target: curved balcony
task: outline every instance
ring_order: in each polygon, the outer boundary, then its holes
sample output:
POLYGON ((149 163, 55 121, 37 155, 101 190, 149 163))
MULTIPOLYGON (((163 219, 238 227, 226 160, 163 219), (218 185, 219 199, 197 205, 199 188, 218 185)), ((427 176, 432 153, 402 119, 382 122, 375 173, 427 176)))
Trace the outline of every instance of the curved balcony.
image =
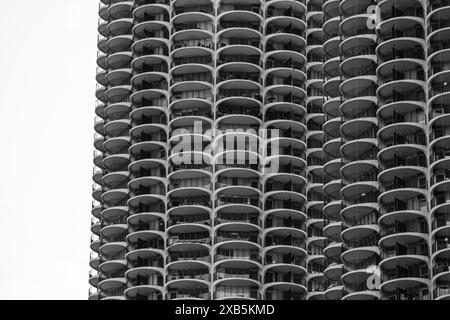
POLYGON ((213 5, 211 1, 209 0, 202 0, 194 4, 188 0, 176 0, 173 4, 173 16, 183 15, 187 15, 193 13, 202 13, 206 15, 213 15, 214 13, 213 5))
MULTIPOLYGON (((166 270, 178 270, 182 271, 188 269, 192 271, 200 271, 199 273, 203 275, 205 274, 205 269, 209 269, 212 261, 211 256, 211 249, 209 245, 203 243, 187 242, 178 242, 167 248, 167 263, 166 270)), ((202 284, 206 279, 202 276, 196 277, 191 275, 190 279, 198 279, 202 284)), ((186 278, 187 279, 190 277, 184 277, 178 280, 186 278)), ((171 276, 175 276, 174 272, 171 276)))
POLYGON ((409 256, 403 256, 401 257, 397 257, 393 260, 384 260, 380 266, 382 273, 382 282, 380 289, 384 297, 388 299, 403 300, 429 300, 431 296, 429 292, 430 286, 428 261, 423 259, 424 258, 409 256))
MULTIPOLYGON (((179 288, 182 287, 188 288, 190 285, 194 287, 205 288, 209 288, 209 284, 211 280, 210 271, 210 264, 196 260, 178 260, 180 261, 173 262, 166 268, 167 272, 167 277, 166 290, 170 291, 171 290, 177 287, 179 288)), ((190 251, 184 251, 184 255, 185 254, 190 251)))
POLYGON ((306 277, 306 269, 288 265, 273 265, 265 269, 264 276, 265 284, 262 291, 265 299, 274 300, 304 300, 307 292, 305 275, 306 277))

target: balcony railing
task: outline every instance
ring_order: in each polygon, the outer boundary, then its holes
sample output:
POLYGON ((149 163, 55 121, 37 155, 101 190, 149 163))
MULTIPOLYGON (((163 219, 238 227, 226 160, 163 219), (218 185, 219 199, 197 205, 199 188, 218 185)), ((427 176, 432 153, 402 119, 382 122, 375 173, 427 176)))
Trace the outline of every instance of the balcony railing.
POLYGON ((211 263, 211 257, 209 251, 205 250, 196 250, 194 251, 182 251, 174 253, 169 255, 167 259, 167 263, 169 263, 181 261, 195 261, 211 263))
POLYGON ((393 234, 410 232, 408 233, 420 233, 427 234, 428 232, 428 226, 426 222, 417 222, 401 223, 397 221, 395 224, 387 227, 383 227, 380 233, 382 237, 391 235, 393 234))
POLYGON ((175 299, 182 299, 197 298, 207 300, 209 300, 210 296, 208 288, 196 289, 180 289, 182 288, 174 290, 175 289, 169 289, 168 293, 167 298, 172 300, 175 299))
POLYGON ((406 269, 399 266, 394 270, 393 271, 385 272, 382 273, 382 280, 383 282, 397 279, 402 278, 408 278, 412 277, 417 278, 423 278, 427 279, 429 276, 429 272, 428 268, 426 264, 422 265, 419 265, 411 266, 406 269))
POLYGON ((181 14, 184 13, 198 12, 202 13, 213 14, 214 12, 213 8, 211 4, 207 4, 209 5, 198 5, 182 7, 175 7, 174 10, 175 15, 181 14))
POLYGON ((433 251, 434 253, 441 250, 450 249, 450 243, 448 240, 442 239, 436 239, 432 246, 433 251))
POLYGON ((205 273, 204 271, 193 272, 184 270, 176 270, 178 271, 173 271, 169 273, 167 277, 167 281, 190 279, 201 280, 209 282, 211 280, 211 276, 209 273, 205 273))
POLYGON ((205 244, 209 244, 211 243, 211 239, 208 232, 199 232, 195 233, 187 233, 179 234, 175 236, 170 236, 168 239, 168 246, 179 243, 192 243, 205 244))
POLYGON ((398 244, 394 247, 387 248, 382 250, 381 255, 381 259, 386 259, 398 256, 409 255, 419 255, 428 256, 429 252, 428 253, 428 248, 426 247, 424 242, 419 242, 415 243, 411 243, 407 245, 404 245, 398 244))
POLYGON ((215 262, 216 261, 231 260, 250 260, 259 263, 261 263, 261 258, 258 250, 252 250, 230 249, 224 249, 218 248, 217 253, 214 257, 215 262))

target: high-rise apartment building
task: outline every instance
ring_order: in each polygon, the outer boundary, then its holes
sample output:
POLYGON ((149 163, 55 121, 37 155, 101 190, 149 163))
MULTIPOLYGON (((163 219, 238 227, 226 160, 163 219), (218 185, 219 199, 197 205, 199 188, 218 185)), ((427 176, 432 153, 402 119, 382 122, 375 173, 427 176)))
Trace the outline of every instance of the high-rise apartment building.
POLYGON ((99 8, 97 92, 94 155, 90 290, 89 299, 149 300, 176 299, 304 299, 337 300, 382 299, 407 300, 450 299, 450 0, 139 0, 131 1, 101 0, 99 8))

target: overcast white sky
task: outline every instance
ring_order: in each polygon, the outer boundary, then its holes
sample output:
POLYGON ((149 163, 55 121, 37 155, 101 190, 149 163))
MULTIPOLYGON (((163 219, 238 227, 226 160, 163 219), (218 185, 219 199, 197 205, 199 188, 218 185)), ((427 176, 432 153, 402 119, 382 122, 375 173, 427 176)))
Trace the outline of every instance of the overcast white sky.
POLYGON ((0 49, 0 137, 2 149, 0 159, 1 174, 0 189, 0 299, 87 299, 88 289, 91 186, 95 89, 97 20, 98 0, 34 0, 4 1, 0 3, 0 49))

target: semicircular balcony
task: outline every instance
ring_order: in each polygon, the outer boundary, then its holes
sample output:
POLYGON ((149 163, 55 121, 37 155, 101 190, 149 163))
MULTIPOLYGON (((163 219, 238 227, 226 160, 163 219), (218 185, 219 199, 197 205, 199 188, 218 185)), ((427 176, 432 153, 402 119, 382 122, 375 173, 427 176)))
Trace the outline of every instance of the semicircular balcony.
MULTIPOLYGON (((310 174, 312 170, 316 175, 322 176, 322 170, 324 165, 326 161, 326 157, 322 150, 321 146, 323 140, 324 134, 322 131, 317 131, 311 132, 307 135, 307 150, 306 155, 308 167, 307 170, 310 174)), ((323 183, 322 181, 318 183, 323 183)))
POLYGON ((274 300, 304 300, 307 292, 306 283, 306 277, 307 273, 305 268, 292 265, 271 265, 273 266, 266 267, 264 271, 264 286, 262 291, 265 299, 274 300))
POLYGON ((152 213, 163 213, 165 209, 165 188, 163 188, 163 184, 157 179, 149 178, 142 178, 132 181, 135 188, 132 194, 134 196, 128 200, 128 205, 130 209, 131 214, 152 213))
POLYGON ((164 239, 164 231, 152 230, 146 230, 142 231, 137 231, 129 234, 126 239, 128 243, 128 251, 127 258, 129 262, 131 258, 135 260, 136 265, 145 266, 156 266, 161 267, 163 266, 163 262, 161 257, 164 255, 165 246, 164 239))
POLYGON ((258 12, 239 9, 240 10, 227 10, 223 12, 218 15, 218 27, 217 31, 218 31, 220 35, 222 31, 228 29, 242 29, 242 32, 247 32, 247 29, 255 30, 262 34, 262 27, 261 23, 262 19, 261 15, 258 12))
POLYGON ((187 81, 178 83, 172 86, 170 90, 170 107, 173 107, 174 104, 178 104, 183 103, 190 100, 196 101, 201 100, 212 101, 212 90, 211 85, 205 82, 201 81, 187 81))
MULTIPOLYGON (((303 191, 300 193, 292 191, 279 189, 281 190, 276 189, 272 191, 267 193, 264 196, 265 209, 267 213, 274 211, 281 211, 292 210, 296 211, 305 212, 305 205, 307 200, 305 195, 303 191)), ((294 152, 292 156, 297 156, 294 152)), ((289 155, 289 153, 280 153, 289 155)), ((286 149, 283 151, 287 151, 286 149)))
MULTIPOLYGON (((152 82, 144 82, 145 78, 141 78, 143 81, 141 86, 135 88, 135 92, 131 95, 130 99, 134 106, 138 108, 145 107, 153 107, 151 106, 160 107, 167 107, 168 103, 168 91, 167 93, 168 88, 167 81, 163 79, 163 80, 152 82)), ((151 76, 146 78, 151 80, 151 76)))
MULTIPOLYGON (((381 273, 382 271, 380 289, 385 300, 427 300, 431 299, 430 290, 430 283, 429 264, 427 256, 413 255, 407 255, 397 256, 394 258, 384 258, 380 265, 381 273)), ((406 248, 414 247, 414 244, 410 243, 407 246, 403 243, 396 245, 399 247, 392 250, 403 250, 406 248)), ((388 254, 384 250, 382 256, 388 254)))
MULTIPOLYGON (((425 35, 424 25, 424 21, 423 17, 413 16, 406 16, 399 16, 381 21, 378 27, 378 33, 380 41, 385 41, 401 39, 423 43, 425 35)), ((423 10, 424 9, 420 8, 421 14, 423 15, 423 10)))
POLYGON ((243 4, 237 0, 220 0, 217 6, 218 9, 217 12, 220 15, 226 12, 234 12, 245 11, 254 13, 258 15, 262 15, 261 8, 261 1, 259 0, 250 0, 245 2, 247 3, 243 4))
MULTIPOLYGON (((340 31, 339 28, 340 21, 339 2, 336 0, 327 0, 323 5, 321 13, 323 13, 322 20, 323 23, 324 43, 338 36, 340 31)), ((327 54, 331 52, 328 51, 327 54)))
MULTIPOLYGON (((186 250, 194 244, 201 245, 208 249, 211 244, 211 234, 209 225, 196 222, 187 222, 173 225, 167 229, 167 247, 170 251, 171 246, 176 246, 179 250, 184 249, 186 250)), ((193 219, 193 216, 189 217, 193 219)))
POLYGON ((145 123, 138 125, 134 126, 129 132, 130 135, 134 144, 138 143, 142 143, 151 141, 158 142, 166 142, 168 134, 167 133, 168 129, 166 125, 157 123, 145 123))
POLYGON ((164 275, 163 269, 159 269, 150 267, 140 267, 142 268, 137 268, 127 271, 125 275, 127 279, 128 285, 129 288, 125 291, 126 298, 130 300, 162 300, 164 281, 163 273, 164 275))
POLYGON ((214 287, 228 283, 232 282, 236 283, 238 279, 241 280, 243 284, 254 284, 259 286, 261 283, 261 269, 260 265, 256 264, 252 261, 248 261, 233 259, 216 262, 214 266, 214 274, 213 285, 214 287))
MULTIPOLYGON (((208 288, 209 290, 211 279, 211 274, 210 265, 206 263, 201 263, 196 260, 181 260, 166 267, 167 272, 166 283, 166 292, 174 292, 181 293, 176 289, 187 289, 192 287, 198 290, 208 288)), ((194 296, 193 298, 198 298, 194 296)))
POLYGON ((299 211, 289 210, 274 210, 265 214, 265 225, 266 231, 273 229, 281 229, 285 228, 290 229, 296 229, 300 230, 304 232, 306 231, 305 223, 306 221, 306 217, 304 213, 299 211))
POLYGON ((113 36, 109 37, 99 42, 99 48, 102 52, 111 54, 123 52, 123 53, 132 51, 133 39, 133 35, 129 34, 119 34, 121 35, 113 36))
POLYGON ((418 21, 423 21, 424 17, 424 10, 420 2, 416 0, 412 1, 407 1, 403 0, 399 1, 387 0, 389 1, 383 1, 380 6, 380 17, 381 21, 386 21, 404 18, 418 21))
POLYGON ((355 270, 347 271, 342 277, 342 281, 345 286, 346 295, 342 297, 342 300, 348 301, 357 300, 370 300, 372 301, 381 299, 381 294, 378 289, 374 289, 368 285, 375 273, 371 270, 376 270, 377 266, 377 261, 378 259, 373 256, 368 258, 361 263, 369 265, 367 268, 362 268, 358 265, 355 270))
MULTIPOLYGON (((336 61, 333 63, 339 63, 340 59, 340 54, 339 50, 340 42, 340 37, 338 34, 339 31, 340 17, 333 18, 334 24, 331 19, 329 24, 324 24, 324 28, 328 27, 329 25, 335 28, 334 32, 327 33, 327 30, 324 30, 324 39, 322 47, 325 55, 326 59, 325 63, 331 60, 336 61)), ((329 74, 327 75, 333 76, 333 74, 329 74)))
POLYGON ((323 232, 324 227, 326 226, 326 222, 323 215, 321 208, 309 208, 307 214, 308 219, 306 222, 306 226, 308 237, 306 246, 309 254, 309 258, 316 255, 323 256, 323 249, 326 245, 326 241, 327 239, 323 232))
POLYGON ((215 247, 222 247, 222 243, 248 243, 253 244, 257 246, 261 246, 261 228, 257 225, 248 222, 242 221, 234 221, 232 222, 228 222, 222 223, 218 225, 214 228, 214 239, 215 247))
POLYGON ((323 211, 324 217, 326 217, 334 221, 340 221, 341 219, 341 211, 346 208, 340 197, 339 197, 335 199, 331 198, 327 199, 323 207, 323 211))
MULTIPOLYGON (((120 79, 120 77, 128 76, 131 72, 131 63, 133 59, 132 53, 127 51, 128 52, 120 52, 107 55, 105 59, 105 70, 108 72, 104 74, 98 74, 97 78, 100 77, 104 81, 100 83, 104 85, 107 79, 106 77, 110 72, 115 71, 120 71, 122 72, 108 80, 114 81, 120 79), (128 72, 128 74, 124 73, 124 72, 128 72)), ((114 75, 114 73, 111 74, 114 75)), ((96 79, 99 80, 101 79, 96 79)))
POLYGON ((308 177, 310 178, 312 177, 311 181, 314 183, 308 184, 306 196, 308 201, 306 205, 306 211, 313 210, 323 210, 324 205, 327 199, 327 195, 325 194, 324 187, 323 183, 320 182, 324 181, 321 167, 317 169, 313 170, 308 173, 308 177), (319 172, 319 174, 313 173, 314 171, 319 172))
POLYGON ((183 167, 179 167, 178 170, 173 170, 178 168, 172 166, 172 170, 168 178, 168 197, 179 197, 183 194, 185 189, 189 189, 189 191, 199 190, 212 191, 211 180, 211 175, 209 171, 194 168, 193 166, 190 170, 187 166, 184 170, 183 167))
POLYGON ((125 272, 127 269, 126 260, 125 262, 126 245, 119 243, 115 244, 111 243, 102 246, 100 257, 98 287, 101 291, 102 295, 102 299, 107 298, 122 297, 125 283, 125 272))
POLYGON ((341 61, 339 56, 332 56, 326 53, 323 54, 326 56, 326 61, 324 61, 323 66, 323 71, 326 77, 330 79, 334 78, 339 76, 340 70, 340 65, 341 61))
POLYGON ((378 219, 379 215, 378 210, 374 208, 363 208, 363 210, 354 211, 352 215, 348 214, 342 217, 344 221, 342 229, 341 237, 345 247, 341 256, 346 271, 342 277, 342 281, 351 295, 345 299, 356 299, 360 296, 369 299, 378 297, 376 293, 366 291, 372 291, 367 286, 367 279, 371 274, 368 269, 378 266, 380 252, 378 247, 379 233, 378 219))
POLYGON ((305 194, 306 178, 304 177, 289 173, 279 173, 277 174, 271 174, 266 177, 265 182, 265 192, 268 193, 276 191, 289 191, 298 193, 305 194))
MULTIPOLYGON (((187 219, 189 218, 189 210, 186 211, 185 208, 190 208, 191 213, 208 212, 211 205, 212 189, 210 172, 201 169, 198 164, 188 165, 181 164, 180 166, 172 167, 170 168, 174 169, 178 168, 178 170, 171 173, 169 177, 168 196, 169 202, 168 207, 172 215, 176 216, 180 215, 187 219)), ((208 215, 208 219, 198 220, 200 221, 209 220, 209 213, 208 215)))
POLYGON ((269 36, 272 34, 291 34, 298 35, 306 39, 305 29, 306 31, 306 23, 301 19, 304 19, 304 13, 294 13, 292 9, 292 15, 277 15, 277 10, 272 10, 269 8, 268 16, 266 19, 266 35, 269 36))
POLYGON ((327 21, 331 18, 338 16, 339 16, 339 2, 341 1, 335 0, 328 0, 323 3, 322 10, 324 13, 324 20, 327 21))
POLYGON ((201 164, 203 158, 203 162, 209 160, 208 155, 209 150, 212 140, 210 132, 211 130, 211 123, 208 119, 200 118, 192 117, 181 118, 171 121, 170 126, 168 145, 169 145, 169 158, 172 163, 187 164, 201 164), (194 158, 194 163, 189 161, 194 158))
POLYGON ((216 210, 215 215, 215 225, 219 226, 223 224, 229 224, 234 222, 238 224, 251 224, 260 227, 262 226, 261 213, 258 209, 247 206, 234 205, 230 205, 216 210))
POLYGON ((228 240, 216 244, 213 251, 215 265, 220 262, 234 260, 244 262, 251 262, 257 266, 261 266, 262 261, 261 254, 261 246, 256 242, 247 241, 243 241, 238 238, 234 239, 228 240))
POLYGON ((212 115, 211 110, 212 106, 210 102, 204 101, 203 102, 194 100, 192 101, 186 101, 178 103, 172 105, 170 109, 170 121, 169 126, 172 132, 177 135, 180 129, 185 128, 189 128, 191 132, 197 131, 203 133, 209 129, 211 129, 212 115))
POLYGON ((147 39, 140 40, 133 43, 132 48, 133 52, 136 57, 134 61, 138 62, 138 67, 137 71, 139 71, 141 67, 145 68, 148 67, 144 65, 144 61, 148 64, 156 64, 157 62, 162 60, 167 62, 169 53, 169 44, 168 40, 164 39, 154 38, 145 38, 147 39))
MULTIPOLYGON (((378 226, 373 224, 362 225, 346 225, 342 234, 345 247, 341 255, 341 259, 347 272, 351 272, 358 273, 359 270, 367 269, 372 266, 376 266, 378 264, 379 260, 380 251, 378 247, 378 241, 379 237, 378 232, 378 226)), ((343 276, 343 283, 350 279, 343 276)), ((359 279, 353 279, 353 285, 354 281, 359 279)))
POLYGON ((196 242, 179 242, 174 244, 167 248, 167 269, 172 269, 182 270, 185 266, 190 269, 197 269, 204 270, 205 268, 209 268, 212 261, 211 258, 211 249, 209 245, 204 243, 196 242))
POLYGON ((302 1, 291 2, 286 0, 269 0, 266 4, 265 10, 266 14, 266 18, 283 17, 293 17, 300 20, 305 20, 306 6, 302 1))
POLYGON ((412 166, 410 167, 403 166, 401 167, 395 167, 391 169, 385 170, 378 176, 381 186, 381 190, 382 194, 380 199, 383 199, 384 195, 388 195, 388 193, 395 193, 399 189, 418 189, 427 190, 427 183, 426 172, 424 168, 412 166))
MULTIPOLYGON (((322 65, 324 52, 322 43, 323 35, 322 28, 320 27, 309 27, 306 34, 306 38, 307 44, 306 53, 308 61, 308 68, 322 65)), ((309 13, 308 21, 307 22, 308 26, 312 25, 317 26, 321 25, 321 13, 317 12, 309 13)))
POLYGON ((395 269, 397 263, 403 260, 407 263, 412 264, 419 262, 429 263, 429 254, 428 247, 429 243, 427 225, 425 218, 421 216, 404 213, 399 214, 395 217, 387 217, 382 220, 381 229, 381 233, 382 237, 379 242, 379 246, 381 250, 381 256, 382 260, 380 264, 381 268, 395 269))
POLYGON ((294 265, 302 269, 306 269, 306 260, 307 254, 305 249, 297 247, 293 247, 286 245, 276 246, 269 248, 264 248, 264 254, 265 268, 268 269, 272 266, 294 265))
MULTIPOLYGON (((242 104, 242 107, 246 108, 246 103, 251 108, 255 108, 254 106, 258 105, 262 102, 261 89, 261 85, 251 80, 227 80, 220 83, 217 88, 217 93, 216 97, 219 108, 219 118, 225 114, 232 114, 230 111, 240 108, 232 108, 237 103, 242 104)), ((257 114, 253 113, 249 115, 260 117, 260 109, 257 114)))
POLYGON ((426 144, 425 125, 423 124, 412 122, 403 122, 401 123, 397 123, 386 126, 380 129, 378 133, 378 137, 380 141, 380 147, 386 149, 394 146, 398 147, 400 145, 411 145, 420 151, 426 144))
POLYGON ((350 199, 355 199, 356 194, 362 194, 369 193, 378 188, 377 178, 378 170, 378 166, 375 160, 370 158, 368 159, 357 160, 346 163, 341 167, 340 171, 343 178, 343 182, 344 186, 341 190, 341 195, 345 200, 350 199))
MULTIPOLYGON (((323 97, 324 93, 322 89, 323 85, 323 81, 322 64, 319 64, 311 66, 311 64, 307 69, 307 74, 309 79, 307 82, 307 108, 311 108, 313 109, 318 108, 322 109, 323 102, 323 97)), ((318 113, 322 113, 322 111, 318 113)))
POLYGON ((213 300, 257 300, 261 299, 260 289, 260 285, 249 279, 244 280, 240 279, 226 279, 217 283, 213 290, 214 291, 213 300))
POLYGON ((239 163, 239 157, 249 155, 246 151, 239 151, 235 153, 231 150, 228 150, 229 152, 222 153, 223 158, 219 155, 219 160, 226 160, 222 164, 218 164, 215 176, 215 189, 218 194, 222 190, 230 190, 235 189, 235 191, 242 190, 253 190, 257 193, 261 194, 262 188, 260 181, 260 174, 257 169, 255 170, 251 163, 246 169, 245 165, 233 167, 233 164, 239 163), (237 155, 237 158, 231 158, 232 155, 237 155))
POLYGON ((201 23, 197 26, 198 25, 174 24, 174 30, 180 30, 173 33, 171 37, 172 46, 171 47, 173 54, 188 51, 195 52, 200 53, 198 52, 204 51, 209 52, 214 48, 213 35, 212 31, 213 27, 212 23, 210 21, 201 23), (182 50, 182 48, 189 48, 192 50, 182 50))
POLYGON ((434 267, 435 275, 432 282, 433 291, 434 299, 437 300, 450 300, 450 289, 449 266, 448 268, 449 260, 438 260, 434 267))
POLYGON ((266 58, 266 67, 267 73, 270 69, 281 68, 286 68, 299 70, 305 73, 305 69, 306 57, 300 52, 281 49, 278 49, 268 52, 266 58))
POLYGON ((300 70, 296 69, 290 69, 285 67, 279 68, 271 69, 266 72, 265 83, 267 87, 279 85, 289 85, 294 86, 305 89, 305 84, 306 77, 305 73, 300 70))
MULTIPOLYGON (((199 281, 186 279, 182 279, 180 280, 176 280, 166 285, 166 300, 210 300, 210 288, 208 284, 199 281)), ((192 275, 196 274, 197 271, 191 271, 190 274, 192 275)), ((210 275, 196 275, 199 277, 206 277, 210 275)), ((189 273, 189 269, 183 272, 189 273)), ((179 275, 175 275, 173 276, 179 277, 179 275)))
MULTIPOLYGON (((428 211, 427 198, 427 194, 426 189, 417 188, 401 188, 401 187, 393 191, 388 191, 381 194, 378 200, 381 210, 382 215, 394 213, 398 211, 415 212, 422 213, 428 211)), ((402 180, 397 178, 393 183, 398 183, 398 185, 402 185, 402 180)))
POLYGON ((425 56, 424 41, 418 38, 396 38, 387 40, 380 43, 376 48, 376 52, 379 59, 379 65, 392 60, 397 60, 410 59, 414 61, 421 61, 425 60, 425 56))
POLYGON ((328 136, 326 133, 323 145, 323 150, 328 158, 331 159, 338 159, 342 158, 341 150, 342 144, 343 146, 343 141, 341 137, 336 137, 328 136))
MULTIPOLYGON (((212 160, 210 154, 203 152, 191 150, 180 150, 172 149, 172 155, 169 159, 169 177, 174 180, 179 180, 188 179, 192 177, 211 176, 212 172, 211 162, 212 160)), ((173 194, 180 196, 181 189, 176 184, 172 190, 179 189, 173 194)), ((207 189, 199 188, 198 193, 208 194, 207 189)), ((184 140, 180 147, 187 146, 188 149, 191 145, 191 144, 186 145, 184 140)))
MULTIPOLYGON (((225 144, 229 139, 231 144, 235 139, 240 146, 240 140, 248 140, 245 145, 250 144, 245 148, 250 150, 257 151, 253 148, 259 144, 259 134, 258 130, 261 128, 262 122, 261 103, 256 99, 260 99, 259 88, 254 91, 250 91, 243 89, 228 89, 222 88, 222 94, 229 95, 228 97, 224 96, 221 101, 217 104, 216 119, 216 130, 218 135, 218 142, 225 144), (239 96, 240 93, 246 94, 246 96, 239 96)), ((225 85, 237 86, 239 81, 233 83, 225 83, 225 85)), ((249 81, 247 84, 250 85, 249 81)))
POLYGON ((102 300, 125 300, 124 293, 127 287, 125 278, 123 277, 124 271, 120 273, 107 273, 106 278, 99 283, 99 291, 100 289, 99 298, 102 300), (109 275, 112 278, 107 278, 109 275))
MULTIPOLYGON (((300 221, 296 221, 291 219, 291 224, 295 227, 287 227, 283 226, 277 227, 272 227, 264 230, 265 248, 268 250, 272 249, 285 247, 289 248, 293 247, 305 249, 305 240, 307 237, 306 231, 304 231, 303 223, 300 221), (294 226, 298 224, 300 228, 294 226)), ((285 218, 279 218, 278 221, 282 221, 284 223, 285 218)))
MULTIPOLYGON (((217 70, 217 75, 216 82, 219 83, 234 81, 238 81, 240 80, 244 82, 250 81, 258 84, 262 84, 261 77, 261 68, 255 64, 244 62, 236 62, 230 61, 220 65, 217 70)), ((246 87, 244 84, 242 88, 246 87)))
POLYGON ((445 65, 441 64, 445 61, 448 61, 447 57, 448 57, 450 42, 450 26, 446 17, 450 11, 449 4, 435 1, 430 1, 429 8, 430 10, 428 16, 428 34, 427 43, 429 44, 428 49, 428 60, 430 67, 429 72, 429 76, 446 71, 446 68, 441 68, 445 65))
MULTIPOLYGON (((346 287, 345 287, 340 279, 340 276, 337 276, 337 280, 331 280, 327 278, 325 281, 325 287, 324 296, 325 300, 341 300, 348 293, 346 287)), ((341 270, 343 266, 338 264, 338 265, 333 266, 338 269, 336 270, 341 270)))
MULTIPOLYGON (((432 220, 431 227, 432 229, 431 240, 433 271, 433 282, 434 298, 440 300, 447 300, 450 294, 449 287, 448 275, 450 271, 448 267, 450 259, 450 244, 448 240, 450 233, 449 231, 450 219, 448 212, 448 208, 450 201, 446 200, 446 195, 448 196, 443 185, 440 188, 438 184, 436 192, 433 192, 432 207, 432 220)), ((437 179, 440 175, 433 175, 437 179)))
MULTIPOLYGON (((178 13, 172 20, 172 34, 175 36, 174 41, 186 39, 192 39, 196 37, 194 36, 203 33, 201 32, 194 32, 194 30, 201 30, 205 31, 211 35, 214 29, 213 20, 212 16, 203 10, 198 11, 178 13)), ((182 11, 177 8, 175 3, 174 9, 177 11, 182 11)))
POLYGON ((293 55, 293 63, 296 69, 304 71, 303 63, 305 63, 306 57, 305 58, 306 52, 306 39, 299 35, 292 33, 271 33, 273 34, 266 35, 264 39, 266 46, 266 53, 273 53, 276 55, 268 63, 271 68, 289 68, 289 65, 285 62, 283 62, 283 56, 279 53, 287 51, 285 52, 299 53, 293 55))
POLYGON ((307 250, 308 255, 306 260, 307 270, 308 271, 307 282, 308 291, 307 300, 324 300, 325 281, 324 272, 327 262, 323 252, 327 242, 327 238, 323 234, 323 225, 324 227, 323 219, 319 219, 322 215, 318 209, 309 221, 308 231, 307 250))
POLYGON ((133 28, 133 34, 136 41, 137 41, 149 38, 169 39, 170 22, 162 20, 147 20, 145 21, 136 23, 133 28))
POLYGON ((241 28, 237 27, 235 28, 228 28, 221 31, 217 34, 217 47, 219 48, 217 52, 222 57, 221 61, 225 61, 234 55, 238 54, 242 52, 247 58, 250 58, 256 54, 261 53, 262 48, 262 44, 261 40, 262 36, 260 32, 256 30, 248 28, 241 28))
POLYGON ((302 148, 299 144, 305 144, 306 140, 305 136, 306 130, 306 126, 300 123, 295 123, 294 121, 284 120, 277 120, 273 121, 269 121, 265 123, 264 129, 267 130, 267 136, 268 142, 276 143, 274 139, 281 139, 287 142, 290 141, 292 142, 291 146, 295 148, 302 148))
MULTIPOLYGON (((167 291, 171 299, 209 299, 210 266, 211 260, 209 244, 193 239, 188 239, 184 236, 185 239, 172 244, 167 250, 167 264, 166 268, 167 272, 166 293, 167 291)), ((175 226, 174 228, 174 234, 177 234, 175 226)), ((204 232, 197 228, 197 232, 204 232)), ((183 227, 178 229, 182 231, 183 227)), ((189 233, 183 233, 187 236, 189 233)), ((187 231, 195 231, 193 229, 187 231)))
POLYGON ((158 246, 158 239, 152 236, 150 232, 139 232, 132 235, 128 238, 130 247, 126 257, 128 265, 128 269, 126 276, 129 281, 129 287, 125 293, 128 300, 161 300, 163 291, 163 268, 164 264, 163 253, 163 244, 162 239, 159 239, 159 249, 158 246))
POLYGON ((433 261, 436 266, 434 270, 434 276, 447 270, 442 268, 443 263, 448 263, 449 250, 448 238, 450 234, 449 230, 449 219, 448 210, 450 205, 448 175, 448 169, 444 168, 449 164, 445 161, 440 161, 432 167, 432 171, 431 181, 432 185, 431 194, 431 227, 432 233, 431 235, 432 243, 433 261))
POLYGON ((324 294, 325 284, 325 280, 323 276, 318 276, 310 278, 309 279, 307 284, 308 292, 306 296, 306 300, 325 300, 324 294))
POLYGON ((136 0, 136 9, 134 9, 133 14, 134 18, 140 21, 151 20, 168 20, 169 14, 169 8, 170 4, 169 0, 136 0))
POLYGON ((179 15, 189 15, 193 13, 202 13, 206 15, 210 16, 214 15, 214 7, 212 1, 208 0, 201 0, 195 3, 188 0, 176 0, 173 4, 172 16, 175 17, 179 15))
POLYGON ((253 280, 250 278, 252 274, 255 279, 259 278, 259 270, 261 270, 261 246, 257 243, 236 238, 222 242, 216 244, 214 251, 215 270, 220 269, 221 273, 220 279, 216 279, 214 291, 217 299, 223 299, 235 296, 235 298, 259 298, 259 292, 260 280, 253 280), (243 282, 236 279, 244 277, 249 280, 243 282), (238 289, 242 293, 234 294, 230 292, 238 289), (227 296, 224 286, 230 289, 227 296), (258 290, 254 291, 255 285, 258 290))
POLYGON ((133 5, 132 1, 125 1, 121 0, 123 1, 109 1, 108 6, 108 16, 113 19, 118 19, 123 18, 130 17, 131 13, 132 13, 133 5))

